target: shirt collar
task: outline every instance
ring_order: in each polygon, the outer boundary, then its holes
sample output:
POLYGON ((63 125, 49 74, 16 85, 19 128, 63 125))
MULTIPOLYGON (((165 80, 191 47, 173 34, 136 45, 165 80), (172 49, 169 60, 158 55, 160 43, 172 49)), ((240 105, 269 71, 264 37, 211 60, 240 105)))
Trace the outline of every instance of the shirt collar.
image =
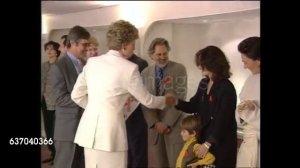
POLYGON ((164 67, 160 67, 156 65, 155 66, 155 71, 158 72, 160 68, 161 69, 165 70, 168 65, 167 63, 164 67))
POLYGON ((168 65, 167 63, 164 67, 160 67, 156 65, 155 66, 155 73, 157 77, 159 73, 160 68, 161 69, 163 69, 163 73, 166 73, 164 71, 168 65))
POLYGON ((112 49, 108 51, 107 54, 110 55, 121 57, 123 58, 123 56, 119 53, 120 52, 116 50, 112 50, 112 49))
POLYGON ((76 70, 78 74, 82 71, 82 65, 83 67, 81 60, 77 58, 71 53, 67 51, 67 55, 71 60, 73 64, 74 65, 76 70))
POLYGON ((73 62, 77 64, 79 59, 74 56, 71 52, 67 51, 67 55, 72 61, 73 62))

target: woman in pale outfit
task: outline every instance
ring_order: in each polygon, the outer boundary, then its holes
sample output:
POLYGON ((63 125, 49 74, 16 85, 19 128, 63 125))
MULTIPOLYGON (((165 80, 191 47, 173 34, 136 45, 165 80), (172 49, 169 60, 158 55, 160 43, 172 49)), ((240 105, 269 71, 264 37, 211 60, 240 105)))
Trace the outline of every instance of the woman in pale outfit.
POLYGON ((98 56, 98 50, 99 44, 96 38, 92 36, 91 36, 89 40, 89 45, 87 49, 87 56, 86 54, 87 58, 86 56, 87 59, 91 57, 98 56))
POLYGON ((240 98, 240 103, 237 108, 237 119, 239 123, 243 129, 244 133, 242 142, 238 152, 237 163, 237 167, 259 167, 259 163, 260 135, 260 37, 249 37, 244 40, 238 45, 238 49, 241 54, 242 62, 244 63, 244 67, 250 70, 252 74, 248 77, 244 84, 241 92, 239 96, 240 98))
POLYGON ((138 37, 138 30, 133 25, 126 21, 121 20, 113 23, 109 28, 107 34, 107 42, 110 50, 104 55, 97 57, 90 57, 84 67, 82 72, 78 77, 70 97, 79 105, 85 109, 79 124, 74 141, 79 145, 84 147, 85 163, 86 168, 127 168, 127 137, 124 114, 125 110, 124 105, 130 94, 134 96, 140 103, 150 108, 165 109, 165 97, 161 96, 153 96, 144 87, 137 65, 127 60, 128 56, 132 55, 135 48, 135 41, 138 37))

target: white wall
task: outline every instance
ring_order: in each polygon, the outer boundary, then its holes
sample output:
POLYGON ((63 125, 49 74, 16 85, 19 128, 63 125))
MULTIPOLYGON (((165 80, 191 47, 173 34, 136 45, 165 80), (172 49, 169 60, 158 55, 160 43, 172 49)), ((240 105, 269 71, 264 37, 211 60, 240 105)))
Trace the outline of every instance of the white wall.
POLYGON ((44 48, 44 44, 48 41, 47 37, 48 38, 46 35, 42 35, 41 40, 41 59, 42 57, 41 62, 43 62, 47 60, 47 59, 45 55, 44 48))
MULTIPOLYGON (((124 19, 129 21, 136 25, 142 23, 143 23, 143 26, 139 28, 140 34, 140 44, 139 50, 142 50, 144 47, 144 37, 150 25, 156 21, 163 20, 183 18, 195 17, 233 12, 256 9, 260 8, 260 1, 128 1, 118 6, 114 6, 81 12, 75 13, 51 16, 44 16, 43 19, 45 21, 47 28, 44 29, 48 31, 48 33, 56 29, 61 29, 70 28, 78 24, 85 27, 100 26, 104 26, 109 25, 113 22, 119 19, 124 19)), ((136 51, 139 53, 142 51, 136 51)))
POLYGON ((188 74, 189 89, 187 98, 190 98, 195 91, 201 76, 194 64, 194 54, 200 49, 208 45, 215 45, 223 49, 231 64, 233 75, 231 79, 234 83, 239 94, 241 87, 249 72, 243 69, 236 47, 239 42, 244 38, 255 35, 259 37, 260 27, 260 15, 259 11, 260 5, 259 1, 161 1, 147 1, 143 2, 137 1, 133 1, 126 5, 114 6, 88 11, 47 17, 43 17, 46 21, 48 30, 51 34, 43 35, 44 39, 59 41, 61 35, 67 34, 69 29, 75 25, 80 25, 85 27, 100 42, 100 54, 107 52, 105 35, 107 27, 110 23, 119 19, 125 19, 135 23, 140 19, 136 16, 143 16, 144 26, 139 28, 140 38, 136 43, 136 53, 151 64, 153 63, 147 54, 147 50, 150 43, 155 37, 164 37, 169 41, 171 46, 170 59, 184 64, 187 68, 188 74), (244 17, 236 15, 229 19, 214 22, 186 24, 180 23, 180 19, 210 17, 221 18, 226 15, 230 15, 233 13, 248 13, 253 10, 255 14, 250 17, 244 17), (132 10, 128 13, 135 12, 135 16, 131 16, 127 14, 128 10, 132 10), (177 19, 176 24, 169 19, 177 19))
MULTIPOLYGON (((107 53, 108 49, 106 45, 106 38, 107 26, 97 26, 95 27, 86 27, 90 34, 96 38, 99 44, 98 48, 99 54, 107 53)), ((49 40, 52 40, 58 42, 60 41, 61 36, 69 33, 70 28, 66 28, 68 29, 58 29, 52 30, 49 36, 49 40)))

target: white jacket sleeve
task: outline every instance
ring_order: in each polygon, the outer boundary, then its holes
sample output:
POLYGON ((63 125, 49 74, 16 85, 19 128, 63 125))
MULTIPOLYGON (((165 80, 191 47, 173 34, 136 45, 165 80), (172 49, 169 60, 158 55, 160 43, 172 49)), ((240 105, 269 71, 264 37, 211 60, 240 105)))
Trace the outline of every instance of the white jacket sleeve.
POLYGON ((139 72, 137 67, 136 67, 131 75, 130 74, 129 81, 128 90, 130 94, 134 96, 140 103, 149 108, 157 108, 163 110, 165 107, 165 97, 163 96, 155 96, 149 93, 148 91, 143 84, 142 79, 139 72))
POLYGON ((74 102, 80 106, 85 109, 87 105, 88 99, 87 85, 86 83, 84 69, 83 69, 82 73, 80 73, 74 86, 71 94, 71 98, 74 102))

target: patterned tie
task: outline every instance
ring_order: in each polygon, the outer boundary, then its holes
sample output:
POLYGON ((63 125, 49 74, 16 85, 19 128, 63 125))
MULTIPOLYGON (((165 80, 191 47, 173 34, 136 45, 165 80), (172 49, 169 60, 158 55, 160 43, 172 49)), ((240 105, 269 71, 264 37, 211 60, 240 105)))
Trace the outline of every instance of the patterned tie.
POLYGON ((164 71, 163 68, 159 68, 158 71, 158 76, 157 83, 156 87, 157 85, 156 92, 157 90, 157 95, 163 95, 164 88, 163 85, 163 75, 164 71))

